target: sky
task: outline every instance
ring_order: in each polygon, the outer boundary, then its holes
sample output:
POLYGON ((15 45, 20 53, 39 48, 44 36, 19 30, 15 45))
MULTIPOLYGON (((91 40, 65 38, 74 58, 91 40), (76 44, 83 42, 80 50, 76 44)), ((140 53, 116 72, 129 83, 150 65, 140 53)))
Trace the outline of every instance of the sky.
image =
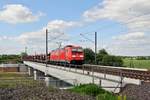
POLYGON ((98 48, 99 50, 103 48, 107 50, 110 54, 114 55, 133 56, 150 56, 150 33, 149 35, 150 29, 150 4, 149 0, 1 0, 0 3, 0 54, 19 54, 24 51, 26 46, 29 54, 40 54, 45 52, 45 30, 48 29, 49 33, 49 52, 54 49, 58 48, 61 41, 62 47, 69 44, 78 45, 84 48, 90 48, 94 50, 94 33, 97 32, 98 36, 98 48))

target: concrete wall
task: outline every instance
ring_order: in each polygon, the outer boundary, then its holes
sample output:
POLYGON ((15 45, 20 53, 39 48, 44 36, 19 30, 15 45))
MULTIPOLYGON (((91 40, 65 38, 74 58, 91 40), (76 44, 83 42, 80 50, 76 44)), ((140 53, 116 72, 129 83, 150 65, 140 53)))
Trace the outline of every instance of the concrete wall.
POLYGON ((19 72, 19 67, 0 67, 0 72, 19 72))
POLYGON ((23 64, 1 64, 0 67, 0 72, 27 72, 27 66, 26 66, 23 64))
POLYGON ((20 64, 19 67, 19 72, 27 72, 28 71, 27 66, 23 65, 25 64, 20 64))

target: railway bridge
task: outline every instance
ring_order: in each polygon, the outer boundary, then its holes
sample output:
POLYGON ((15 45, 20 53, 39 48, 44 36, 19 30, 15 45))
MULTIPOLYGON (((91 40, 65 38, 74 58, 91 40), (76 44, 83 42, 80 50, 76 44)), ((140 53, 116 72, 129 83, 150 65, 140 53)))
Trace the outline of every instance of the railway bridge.
MULTIPOLYGON (((150 73, 148 70, 144 69, 134 69, 128 68, 130 69, 125 68, 111 67, 100 66, 90 65, 83 65, 79 67, 77 66, 72 67, 70 66, 65 67, 67 66, 54 65, 48 64, 46 68, 46 64, 34 62, 28 61, 24 61, 24 64, 28 67, 28 71, 29 75, 33 74, 34 76, 34 80, 37 80, 39 75, 41 75, 38 73, 46 73, 46 74, 57 78, 70 84, 75 85, 82 84, 93 83, 99 85, 106 90, 116 93, 118 93, 121 89, 123 87, 127 84, 135 84, 140 85, 142 81, 149 81, 150 79, 150 73)), ((49 83, 50 79, 47 75, 44 80, 48 82, 47 84, 49 83)))

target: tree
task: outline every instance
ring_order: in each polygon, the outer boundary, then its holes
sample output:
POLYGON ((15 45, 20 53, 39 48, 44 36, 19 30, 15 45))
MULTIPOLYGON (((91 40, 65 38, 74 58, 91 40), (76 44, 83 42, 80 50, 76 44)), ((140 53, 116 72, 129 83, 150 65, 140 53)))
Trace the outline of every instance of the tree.
POLYGON ((17 63, 21 62, 21 59, 19 55, 1 55, 0 58, 0 63, 17 63))
POLYGON ((102 60, 105 55, 108 55, 107 51, 105 49, 101 49, 101 51, 100 49, 97 55, 97 62, 98 64, 102 64, 102 60))
POLYGON ((102 55, 108 55, 107 51, 105 49, 101 49, 100 51, 99 49, 99 54, 102 55))
POLYGON ((135 59, 140 60, 147 60, 147 57, 141 56, 139 56, 135 59))
MULTIPOLYGON (((122 66, 123 64, 123 62, 122 57, 117 56, 109 55, 105 49, 101 49, 101 51, 100 49, 97 55, 97 60, 98 64, 102 65, 111 66, 122 66)), ((88 48, 86 48, 85 50, 84 48, 85 62, 85 63, 94 64, 95 60, 95 54, 92 49, 88 48)))
POLYGON ((29 55, 25 52, 21 52, 21 57, 22 57, 29 55))
POLYGON ((114 60, 115 58, 114 62, 114 66, 119 66, 119 67, 123 66, 123 61, 121 57, 117 56, 115 56, 114 60))
POLYGON ((112 66, 113 64, 113 57, 109 55, 104 55, 103 59, 102 60, 102 64, 108 66, 112 66))
POLYGON ((29 55, 25 52, 21 52, 20 57, 21 57, 21 61, 23 61, 24 57, 28 56, 29 55))
POLYGON ((84 58, 85 63, 94 63, 94 60, 95 54, 92 49, 88 48, 85 48, 84 50, 84 54, 85 60, 84 58))
POLYGON ((102 60, 102 64, 108 66, 122 66, 123 64, 123 59, 122 61, 121 57, 109 55, 105 55, 102 60))

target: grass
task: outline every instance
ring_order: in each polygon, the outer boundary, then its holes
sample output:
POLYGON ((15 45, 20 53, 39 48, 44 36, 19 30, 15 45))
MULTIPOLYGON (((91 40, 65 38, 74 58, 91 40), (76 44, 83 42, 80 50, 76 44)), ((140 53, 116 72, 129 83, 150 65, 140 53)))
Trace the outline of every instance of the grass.
POLYGON ((25 77, 28 75, 17 73, 12 72, 10 73, 4 72, 0 72, 0 88, 8 88, 17 87, 18 85, 31 86, 31 87, 40 85, 41 83, 38 82, 33 80, 33 79, 25 77))
MULTIPOLYGON (((75 86, 74 88, 70 89, 70 91, 78 93, 82 95, 90 95, 96 97, 96 100, 121 100, 121 99, 120 99, 121 96, 114 95, 114 94, 107 91, 106 91, 100 87, 96 86, 98 85, 92 84, 82 84, 84 85, 75 86)), ((124 95, 124 99, 122 99, 122 100, 127 100, 126 99, 124 95)))
POLYGON ((101 93, 104 93, 106 91, 104 90, 103 89, 98 87, 97 85, 91 84, 82 84, 84 85, 75 86, 75 87, 71 89, 71 91, 79 93, 83 95, 90 95, 95 96, 101 93))
POLYGON ((143 68, 150 69, 150 60, 134 60, 136 59, 131 60, 126 58, 127 59, 123 59, 124 64, 123 65, 123 66, 135 68, 143 68))
POLYGON ((119 100, 116 98, 118 97, 113 95, 110 93, 102 93, 104 94, 100 94, 96 96, 96 100, 119 100))
POLYGON ((0 78, 8 78, 13 77, 17 78, 18 77, 22 77, 22 78, 28 75, 17 72, 0 72, 0 78))

